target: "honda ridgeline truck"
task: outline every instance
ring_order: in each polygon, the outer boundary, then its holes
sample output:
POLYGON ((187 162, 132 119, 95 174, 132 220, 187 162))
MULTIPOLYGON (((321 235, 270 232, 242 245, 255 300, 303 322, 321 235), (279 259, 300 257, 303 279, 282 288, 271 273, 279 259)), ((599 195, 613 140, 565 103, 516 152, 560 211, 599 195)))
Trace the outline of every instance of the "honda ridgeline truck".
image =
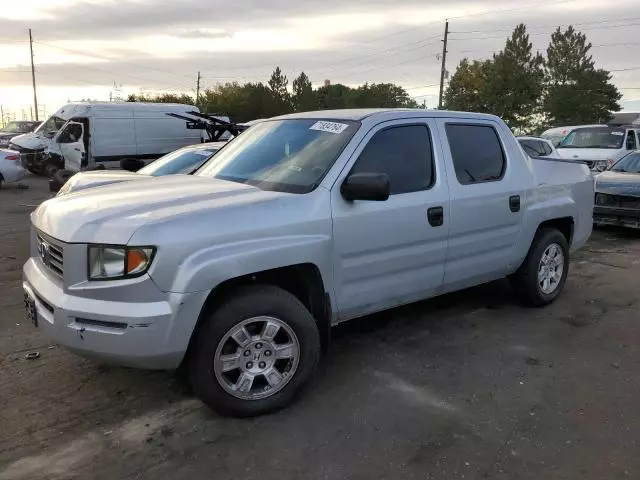
POLYGON ((357 317, 509 276, 517 293, 531 305, 544 306, 559 296, 567 277, 570 253, 584 245, 591 233, 594 192, 593 176, 585 165, 561 159, 532 159, 525 155, 507 126, 499 118, 485 114, 419 110, 344 110, 293 114, 259 122, 220 151, 193 176, 179 175, 146 179, 139 189, 135 181, 99 187, 50 199, 32 213, 31 253, 22 273, 27 314, 39 328, 67 349, 100 361, 151 369, 185 368, 196 394, 221 414, 244 416, 264 413, 287 405, 313 374, 332 325, 357 317))

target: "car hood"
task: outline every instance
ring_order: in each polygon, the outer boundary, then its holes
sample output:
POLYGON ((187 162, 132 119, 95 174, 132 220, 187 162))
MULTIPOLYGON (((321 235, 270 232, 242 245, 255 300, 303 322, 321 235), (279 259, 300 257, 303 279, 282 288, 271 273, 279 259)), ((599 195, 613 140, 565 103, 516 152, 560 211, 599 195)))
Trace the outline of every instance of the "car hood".
POLYGON ((633 196, 640 196, 640 174, 628 173, 623 173, 612 171, 606 171, 594 177, 596 183, 595 187, 597 192, 616 195, 633 196))
POLYGON ((618 151, 614 149, 581 148, 557 148, 557 152, 560 158, 580 160, 605 160, 614 158, 618 153, 618 151))
POLYGON ((274 200, 292 194, 264 191, 248 185, 209 178, 183 175, 171 175, 162 177, 155 177, 144 181, 144 188, 137 188, 128 182, 116 184, 55 197, 41 204, 31 215, 33 225, 45 233, 64 242, 83 243, 126 244, 139 227, 166 223, 178 218, 182 221, 195 216, 195 222, 210 222, 212 210, 226 209, 274 200))
POLYGON ((127 181, 149 179, 153 177, 132 172, 118 170, 114 171, 103 170, 103 171, 80 172, 72 176, 59 192, 59 195, 64 195, 95 187, 127 181))
POLYGON ((16 136, 11 139, 11 143, 23 148, 31 150, 41 150, 46 148, 50 145, 51 141, 47 138, 35 133, 31 132, 31 133, 24 134, 16 136))

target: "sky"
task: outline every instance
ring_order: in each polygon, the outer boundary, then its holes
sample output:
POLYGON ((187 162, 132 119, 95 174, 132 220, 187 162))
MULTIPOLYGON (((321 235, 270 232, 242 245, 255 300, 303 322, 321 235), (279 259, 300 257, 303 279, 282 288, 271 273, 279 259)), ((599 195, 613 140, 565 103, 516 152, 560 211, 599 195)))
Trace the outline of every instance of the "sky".
POLYGON ((18 119, 29 116, 33 104, 28 29, 32 29, 38 99, 41 117, 68 102, 87 98, 103 100, 132 93, 179 92, 194 93, 199 70, 203 89, 226 81, 267 81, 275 66, 280 66, 290 81, 303 70, 316 86, 327 80, 354 86, 366 82, 393 82, 406 88, 411 96, 433 108, 437 103, 444 22, 449 19, 448 69, 452 74, 461 58, 483 59, 500 50, 513 28, 520 22, 526 23, 535 49, 544 53, 554 28, 572 24, 587 35, 597 67, 611 70, 614 82, 623 92, 623 109, 640 111, 640 0, 492 0, 323 0, 245 0, 234 2, 215 0, 0 0, 0 106, 18 119))

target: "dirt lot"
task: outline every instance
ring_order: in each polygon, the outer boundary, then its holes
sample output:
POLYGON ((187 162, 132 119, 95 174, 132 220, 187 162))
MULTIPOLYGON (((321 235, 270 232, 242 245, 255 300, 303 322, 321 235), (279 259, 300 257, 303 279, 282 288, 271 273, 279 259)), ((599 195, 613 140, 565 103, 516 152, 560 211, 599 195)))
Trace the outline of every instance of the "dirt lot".
POLYGON ((28 253, 28 214, 48 194, 44 180, 30 177, 27 191, 6 186, 0 193, 0 479, 227 479, 579 479, 640 478, 640 377, 640 235, 618 230, 595 231, 591 243, 575 257, 564 294, 551 308, 525 309, 514 303, 507 284, 500 282, 356 321, 336 329, 332 349, 324 361, 318 379, 297 405, 277 414, 249 420, 222 419, 203 407, 172 374, 104 367, 75 356, 54 345, 24 320, 19 271, 28 253), (37 360, 25 360, 26 352, 40 352, 37 360))

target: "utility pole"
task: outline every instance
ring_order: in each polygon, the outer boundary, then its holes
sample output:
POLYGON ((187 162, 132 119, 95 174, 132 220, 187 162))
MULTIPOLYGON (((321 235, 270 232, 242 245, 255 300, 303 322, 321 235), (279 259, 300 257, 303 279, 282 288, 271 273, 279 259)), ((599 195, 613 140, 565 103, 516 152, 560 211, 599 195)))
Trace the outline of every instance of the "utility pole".
POLYGON ((4 106, 0 105, 0 124, 3 128, 4 126, 4 112, 3 107, 4 106))
POLYGON ((31 70, 32 76, 33 94, 34 100, 35 120, 37 121, 39 120, 38 115, 38 107, 36 89, 35 72, 34 65, 33 46, 32 33, 30 28, 29 30, 30 53, 31 59, 31 70))
POLYGON ((445 75, 446 69, 446 64, 447 44, 448 40, 449 24, 448 19, 445 24, 445 29, 443 43, 442 59, 441 68, 441 73, 439 93, 438 110, 442 109, 442 101, 444 86, 445 75))
POLYGON ((199 103, 200 86, 201 76, 200 71, 198 71, 197 80, 196 96, 196 100, 195 101, 197 107, 199 103))

